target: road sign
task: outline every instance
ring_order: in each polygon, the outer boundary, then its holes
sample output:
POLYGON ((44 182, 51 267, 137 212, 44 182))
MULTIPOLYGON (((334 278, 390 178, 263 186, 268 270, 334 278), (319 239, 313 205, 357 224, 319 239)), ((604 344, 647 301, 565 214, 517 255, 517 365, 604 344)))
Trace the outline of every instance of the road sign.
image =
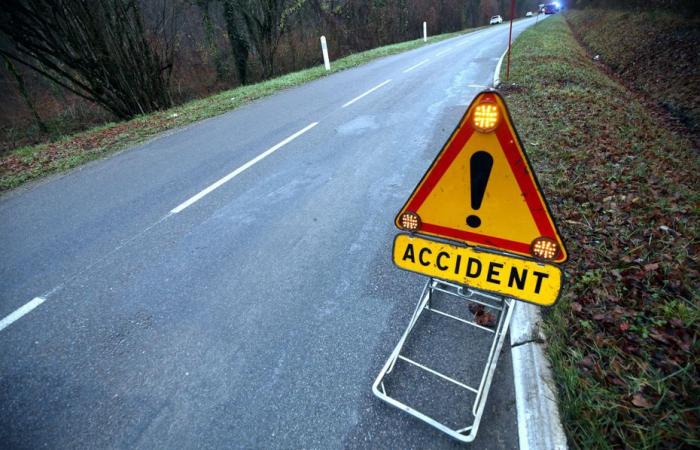
POLYGON ((563 274, 558 266, 546 262, 564 262, 567 258, 567 253, 501 96, 493 90, 479 93, 468 109, 461 121, 395 219, 396 226, 411 233, 395 236, 392 254, 394 263, 400 268, 430 276, 407 328, 373 384, 373 393, 380 398, 463 442, 472 442, 476 435, 501 348, 512 316, 514 298, 543 306, 552 306, 560 296, 563 274), (430 367, 424 360, 417 362, 402 354, 402 350, 424 310, 493 333, 489 354, 478 389, 430 367), (399 361, 423 370, 425 376, 433 375, 476 394, 471 411, 474 419, 469 426, 449 426, 409 405, 393 392, 394 387, 383 382, 395 373, 399 361), (495 319, 495 328, 482 326, 476 317, 463 317, 437 309, 431 300, 435 293, 445 294, 451 300, 488 309, 495 319))
POLYGON ((477 250, 472 247, 462 247, 399 233, 394 240, 393 261, 399 268, 427 275, 439 279, 457 282, 472 288, 504 295, 544 306, 550 306, 556 302, 561 291, 562 275, 560 268, 554 265, 490 252, 477 250))
POLYGON ((395 219, 396 225, 403 230, 501 250, 507 252, 555 262, 565 262, 567 253, 535 176, 502 98, 496 91, 484 91, 477 96, 466 111, 459 124, 395 219))

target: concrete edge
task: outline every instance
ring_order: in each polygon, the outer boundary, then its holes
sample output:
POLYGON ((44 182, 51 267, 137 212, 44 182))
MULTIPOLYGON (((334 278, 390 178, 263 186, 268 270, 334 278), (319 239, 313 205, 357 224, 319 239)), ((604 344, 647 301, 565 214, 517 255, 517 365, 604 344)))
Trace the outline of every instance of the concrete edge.
POLYGON ((544 352, 544 336, 540 330, 541 315, 539 307, 521 302, 516 302, 510 329, 512 364, 514 376, 519 444, 520 450, 557 449, 567 450, 567 440, 561 423, 557 401, 558 397, 550 366, 544 352))
POLYGON ((501 68, 504 58, 508 52, 508 48, 506 48, 500 58, 495 69, 493 77, 493 87, 497 89, 500 84, 500 74, 501 68))

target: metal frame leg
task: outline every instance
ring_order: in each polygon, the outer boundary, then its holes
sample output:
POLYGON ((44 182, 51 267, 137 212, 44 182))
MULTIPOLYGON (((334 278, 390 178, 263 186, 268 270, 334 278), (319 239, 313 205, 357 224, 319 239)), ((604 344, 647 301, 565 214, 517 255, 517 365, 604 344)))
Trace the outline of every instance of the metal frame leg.
POLYGON ((462 442, 471 442, 475 439, 481 419, 497 362, 508 328, 513 312, 514 300, 496 296, 467 288, 446 281, 430 278, 424 288, 407 328, 377 377, 372 387, 373 392, 376 396, 394 406, 416 417, 462 442), (490 332, 494 334, 478 390, 474 388, 447 376, 425 365, 409 359, 401 354, 403 347, 422 313, 426 310, 490 332), (455 430, 445 425, 439 421, 391 397, 384 386, 384 378, 394 370, 396 363, 399 359, 451 383, 476 394, 475 400, 471 410, 474 419, 472 424, 455 430), (493 330, 465 319, 454 316, 433 308, 431 302, 433 291, 442 292, 466 301, 482 305, 494 310, 499 311, 497 325, 493 330))

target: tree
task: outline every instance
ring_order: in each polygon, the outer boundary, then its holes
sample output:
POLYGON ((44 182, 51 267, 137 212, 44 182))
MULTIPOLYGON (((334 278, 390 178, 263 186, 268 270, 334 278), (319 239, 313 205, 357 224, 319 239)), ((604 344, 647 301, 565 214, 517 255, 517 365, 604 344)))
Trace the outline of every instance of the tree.
POLYGON ((79 96, 97 103, 120 118, 126 118, 171 106, 172 101, 169 91, 169 80, 172 68, 174 34, 171 29, 174 18, 163 3, 151 33, 147 32, 138 0, 103 0, 95 2, 87 0, 4 0, 0 15, 0 30, 14 44, 0 49, 1 54, 36 71, 79 96))
POLYGON ((281 38, 287 28, 291 16, 304 6, 305 0, 224 0, 224 14, 231 44, 238 71, 240 76, 243 63, 247 61, 248 54, 252 47, 255 51, 260 61, 264 78, 270 78, 274 73, 274 64, 275 54, 281 38))
POLYGON ((498 0, 481 0, 479 6, 481 17, 481 23, 488 23, 490 17, 494 15, 499 14, 499 9, 498 0))
POLYGON ((25 85, 24 78, 20 72, 16 68, 11 60, 6 55, 2 55, 6 68, 12 75, 17 83, 17 86, 21 97, 24 99, 25 103, 33 116, 41 132, 47 133, 48 129, 39 115, 28 93, 25 85))
POLYGON ((224 19, 226 23, 227 32, 239 80, 243 84, 247 84, 247 72, 249 55, 251 50, 246 31, 246 26, 236 0, 224 0, 224 19))

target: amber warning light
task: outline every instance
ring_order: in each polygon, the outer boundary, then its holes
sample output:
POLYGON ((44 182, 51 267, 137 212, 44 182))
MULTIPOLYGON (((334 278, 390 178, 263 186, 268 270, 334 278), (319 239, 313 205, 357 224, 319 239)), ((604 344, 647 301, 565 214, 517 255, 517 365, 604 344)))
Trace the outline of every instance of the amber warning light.
POLYGON ((545 260, 554 260, 558 256, 560 251, 559 246, 556 241, 550 238, 544 237, 538 237, 532 242, 531 247, 531 254, 537 258, 545 260))
POLYGON ((500 113, 497 105, 493 102, 487 101, 488 102, 483 102, 476 106, 472 118, 474 127, 481 132, 490 132, 496 129, 500 121, 500 113))
POLYGON ((421 221, 419 216, 413 212, 407 211, 402 214, 400 218, 400 224, 402 228, 408 231, 415 231, 419 229, 421 221))

